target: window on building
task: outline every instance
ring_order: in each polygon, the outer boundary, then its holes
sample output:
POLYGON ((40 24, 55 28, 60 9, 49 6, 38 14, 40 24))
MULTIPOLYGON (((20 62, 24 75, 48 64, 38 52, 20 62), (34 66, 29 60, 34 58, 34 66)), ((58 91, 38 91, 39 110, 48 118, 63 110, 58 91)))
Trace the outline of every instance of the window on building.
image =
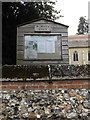
POLYGON ((78 52, 76 50, 73 55, 73 61, 78 61, 78 52))
POLYGON ((90 61, 90 51, 88 51, 88 61, 90 61))

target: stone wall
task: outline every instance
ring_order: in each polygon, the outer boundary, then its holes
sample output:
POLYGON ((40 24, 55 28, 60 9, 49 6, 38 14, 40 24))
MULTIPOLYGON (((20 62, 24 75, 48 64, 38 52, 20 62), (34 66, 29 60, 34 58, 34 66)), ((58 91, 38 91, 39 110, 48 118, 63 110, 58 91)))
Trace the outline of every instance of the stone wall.
MULTIPOLYGON (((19 87, 9 86, 8 85, 8 90, 6 90, 0 91, 0 120, 90 120, 90 90, 88 89, 83 88, 83 89, 76 88, 70 89, 64 88, 66 89, 61 88, 54 90, 56 89, 39 89, 37 90, 29 88, 27 90, 22 87, 21 89, 16 89, 19 87), (14 90, 9 90, 12 89, 14 90)), ((22 84, 20 83, 19 83, 20 85, 22 84)), ((51 86, 50 88, 52 88, 51 86)))
MULTIPOLYGON (((11 72, 10 65, 6 70, 4 67, 4 71, 2 70, 3 73, 8 72, 10 75, 10 70, 13 77, 7 74, 3 74, 9 77, 8 78, 4 76, 0 82, 0 120, 90 120, 90 89, 89 91, 90 85, 90 77, 89 73, 90 69, 89 65, 87 66, 56 66, 50 66, 50 65, 45 67, 47 72, 46 72, 43 69, 41 73, 41 67, 39 65, 40 69, 36 71, 32 71, 29 75, 33 75, 32 76, 31 78, 27 77, 28 78, 24 79, 25 75, 22 79, 19 75, 20 78, 15 78, 13 74, 15 69, 11 72), (34 75, 39 75, 35 78, 32 73, 34 73, 34 75), (42 73, 45 72, 45 73, 46 74, 40 74, 42 73), (7 70, 8 68, 9 72, 7 70)), ((16 72, 21 76, 20 71, 16 72)), ((15 65, 14 68, 16 67, 15 65)))

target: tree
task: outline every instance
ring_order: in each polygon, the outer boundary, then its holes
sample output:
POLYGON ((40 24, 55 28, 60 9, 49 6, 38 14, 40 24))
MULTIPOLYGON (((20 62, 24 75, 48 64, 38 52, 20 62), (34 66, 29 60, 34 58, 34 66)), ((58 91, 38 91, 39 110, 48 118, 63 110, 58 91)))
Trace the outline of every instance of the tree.
POLYGON ((76 34, 80 34, 78 35, 83 34, 84 34, 88 33, 88 23, 85 18, 86 17, 80 17, 79 21, 78 30, 77 28, 78 33, 76 34))
POLYGON ((55 10, 54 8, 55 2, 45 2, 41 1, 43 2, 2 2, 2 60, 3 64, 16 64, 16 35, 17 29, 16 29, 18 24, 22 24, 22 23, 36 19, 43 17, 47 18, 51 20, 55 20, 59 18, 60 16, 60 11, 55 10))

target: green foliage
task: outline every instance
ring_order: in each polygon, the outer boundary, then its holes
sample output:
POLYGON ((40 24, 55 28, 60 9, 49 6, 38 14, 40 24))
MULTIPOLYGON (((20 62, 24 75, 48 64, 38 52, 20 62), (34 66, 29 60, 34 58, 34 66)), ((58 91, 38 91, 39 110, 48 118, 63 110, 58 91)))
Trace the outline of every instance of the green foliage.
POLYGON ((46 18, 50 19, 51 20, 55 20, 60 17, 61 17, 60 15, 60 11, 55 10, 54 5, 55 7, 56 2, 51 2, 47 1, 49 2, 45 2, 41 1, 43 2, 22 2, 24 3, 20 2, 6 2, 2 4, 3 18, 7 20, 8 20, 8 23, 9 21, 11 25, 11 23, 14 24, 22 24, 24 22, 39 18, 43 17, 46 18), (12 22, 16 22, 14 23, 12 22))
POLYGON ((84 17, 80 17, 79 21, 78 30, 77 28, 78 33, 76 34, 80 34, 78 35, 83 34, 84 34, 88 33, 88 23, 87 23, 85 18, 84 17))
POLYGON ((15 78, 22 78, 24 81, 26 78, 30 78, 35 80, 36 79, 45 77, 49 76, 48 67, 46 66, 39 65, 35 66, 37 65, 27 66, 23 65, 25 66, 21 65, 20 66, 16 65, 5 65, 7 66, 3 66, 2 69, 2 78, 12 78, 10 79, 15 78))

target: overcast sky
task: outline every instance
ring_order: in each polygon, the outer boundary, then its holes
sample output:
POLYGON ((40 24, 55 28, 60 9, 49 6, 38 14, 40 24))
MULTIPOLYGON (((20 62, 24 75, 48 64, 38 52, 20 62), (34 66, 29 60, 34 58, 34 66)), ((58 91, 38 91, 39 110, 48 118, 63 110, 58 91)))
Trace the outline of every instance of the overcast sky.
POLYGON ((90 0, 56 0, 58 1, 56 7, 57 10, 61 10, 61 15, 65 16, 63 17, 62 17, 56 21, 69 26, 68 31, 68 35, 75 35, 77 32, 77 30, 79 22, 79 19, 82 15, 83 17, 86 16, 85 18, 88 20, 88 3, 90 0))

